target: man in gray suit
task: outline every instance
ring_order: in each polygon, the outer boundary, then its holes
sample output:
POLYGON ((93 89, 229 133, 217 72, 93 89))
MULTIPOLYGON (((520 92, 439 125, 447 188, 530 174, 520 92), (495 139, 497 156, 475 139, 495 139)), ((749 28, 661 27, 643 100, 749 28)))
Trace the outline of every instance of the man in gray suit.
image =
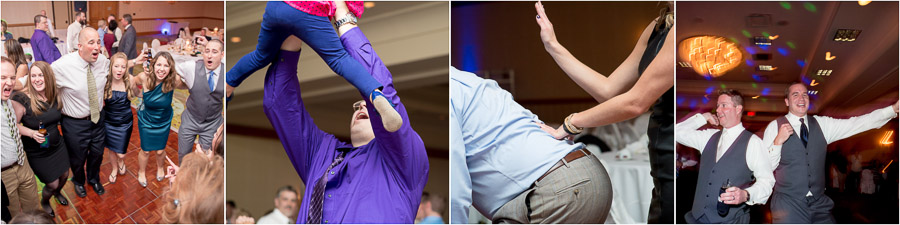
POLYGON ((136 49, 136 32, 132 24, 132 16, 129 14, 124 14, 120 21, 122 26, 124 27, 124 32, 120 41, 119 42, 119 52, 124 52, 129 60, 132 59, 137 58, 138 55, 136 49))
POLYGON ((192 62, 181 63, 177 65, 176 70, 182 77, 183 82, 190 92, 181 117, 182 123, 179 129, 179 163, 189 153, 193 150, 194 140, 199 136, 200 149, 210 150, 216 130, 223 122, 224 76, 225 69, 222 60, 224 53, 224 43, 220 40, 213 40, 204 45, 203 54, 203 59, 192 62))

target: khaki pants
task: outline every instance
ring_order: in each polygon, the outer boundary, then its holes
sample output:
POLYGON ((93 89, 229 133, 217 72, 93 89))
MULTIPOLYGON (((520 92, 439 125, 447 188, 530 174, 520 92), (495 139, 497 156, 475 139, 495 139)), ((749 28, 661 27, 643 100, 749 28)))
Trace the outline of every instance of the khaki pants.
POLYGON ((603 224, 607 217, 611 206, 613 192, 608 173, 594 155, 589 155, 570 162, 547 175, 543 180, 535 182, 531 187, 512 200, 503 205, 493 216, 493 223, 536 223, 603 224))
POLYGON ((24 165, 20 165, 16 164, 2 172, 3 182, 8 193, 9 201, 10 204, 8 208, 12 217, 14 217, 20 212, 27 210, 41 210, 39 198, 36 186, 35 176, 26 158, 24 165))

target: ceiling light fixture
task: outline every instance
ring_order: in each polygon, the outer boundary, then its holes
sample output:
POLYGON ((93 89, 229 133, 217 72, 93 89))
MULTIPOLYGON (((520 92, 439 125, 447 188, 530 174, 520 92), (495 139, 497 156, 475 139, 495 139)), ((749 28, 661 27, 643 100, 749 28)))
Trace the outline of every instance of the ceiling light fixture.
POLYGON ((723 37, 717 36, 696 36, 682 40, 679 45, 679 57, 683 60, 689 62, 694 71, 703 76, 710 77, 718 77, 741 64, 742 60, 742 53, 739 48, 738 44, 734 43, 723 37))
POLYGON ((862 30, 846 29, 838 29, 835 34, 834 39, 834 41, 852 42, 856 40, 860 34, 862 30))
POLYGON ((832 72, 832 70, 827 70, 821 69, 817 71, 817 75, 820 76, 830 76, 832 72))
POLYGON ((826 58, 825 56, 826 61, 830 61, 836 58, 836 56, 834 56, 830 53, 832 52, 826 52, 826 58))
POLYGON ((778 68, 771 65, 759 65, 758 70, 761 71, 773 71, 777 69, 778 68))

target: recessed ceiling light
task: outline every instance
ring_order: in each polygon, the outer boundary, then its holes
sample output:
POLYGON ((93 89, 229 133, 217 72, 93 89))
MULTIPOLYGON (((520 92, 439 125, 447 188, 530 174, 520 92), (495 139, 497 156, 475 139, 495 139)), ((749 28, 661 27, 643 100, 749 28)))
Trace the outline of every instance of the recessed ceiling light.
POLYGON ((856 40, 861 32, 861 30, 847 29, 838 29, 836 32, 833 40, 835 41, 852 42, 856 40))
POLYGON ((772 40, 775 40, 768 37, 753 37, 752 40, 755 45, 760 46, 768 46, 772 45, 772 40))
POLYGON ((241 42, 241 38, 239 37, 233 37, 229 40, 233 43, 237 43, 241 42))
POLYGON ((817 71, 817 75, 820 76, 830 76, 832 72, 832 70, 827 70, 821 69, 817 71))
POLYGON ((758 70, 763 71, 772 71, 777 69, 778 68, 771 65, 759 65, 758 70))
POLYGON ((691 67, 690 63, 686 62, 678 62, 678 64, 682 67, 689 68, 691 67))

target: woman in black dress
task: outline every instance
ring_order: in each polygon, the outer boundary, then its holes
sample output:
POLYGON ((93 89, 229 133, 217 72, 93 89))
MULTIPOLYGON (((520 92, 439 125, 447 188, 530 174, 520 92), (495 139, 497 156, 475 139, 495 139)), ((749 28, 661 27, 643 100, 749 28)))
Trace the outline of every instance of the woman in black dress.
POLYGON ((104 111, 106 112, 105 124, 107 132, 105 142, 105 146, 116 154, 109 154, 110 162, 114 162, 112 171, 109 176, 110 183, 115 183, 117 179, 117 175, 124 175, 126 171, 124 158, 128 147, 133 129, 133 116, 130 99, 133 95, 129 80, 130 76, 127 72, 128 66, 128 61, 126 55, 120 52, 113 55, 110 59, 110 70, 105 87, 104 97, 105 101, 104 111))
POLYGON ((67 199, 61 195, 60 191, 68 178, 69 158, 65 145, 61 138, 58 126, 61 116, 61 101, 57 98, 59 97, 54 75, 50 65, 42 61, 38 61, 33 64, 27 77, 26 87, 23 91, 15 93, 12 97, 14 108, 18 119, 17 125, 22 137, 22 143, 33 172, 45 185, 42 191, 41 205, 48 214, 55 216, 49 202, 51 197, 55 195, 57 202, 61 205, 68 205, 67 199))

